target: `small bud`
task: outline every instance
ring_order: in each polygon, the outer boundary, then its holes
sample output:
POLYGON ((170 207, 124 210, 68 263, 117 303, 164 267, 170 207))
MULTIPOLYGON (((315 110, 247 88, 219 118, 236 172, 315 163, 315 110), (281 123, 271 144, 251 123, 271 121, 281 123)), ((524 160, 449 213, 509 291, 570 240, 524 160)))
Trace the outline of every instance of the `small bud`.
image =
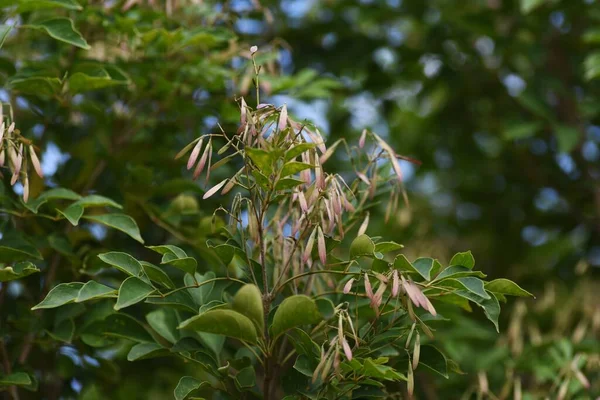
POLYGON ((203 196, 203 199, 206 199, 210 197, 220 190, 223 186, 227 183, 228 179, 225 179, 219 183, 206 192, 203 196))
POLYGON ((418 366, 420 357, 420 335, 417 331, 417 334, 413 350, 412 369, 416 370, 418 366))
POLYGON ((278 127, 279 131, 281 131, 285 129, 287 124, 288 114, 287 110, 287 106, 284 104, 281 109, 278 123, 278 127))
POLYGON ((187 163, 187 169, 189 170, 192 168, 196 161, 199 155, 202 145, 203 140, 201 138, 194 147, 190 156, 187 163))
POLYGON ((314 246, 314 242, 316 234, 316 228, 315 228, 310 235, 305 248, 303 255, 303 262, 306 263, 311 257, 312 250, 314 246))
POLYGON ((38 158, 32 145, 30 145, 29 148, 29 153, 32 165, 33 165, 34 169, 39 177, 43 179, 43 173, 41 167, 40 162, 38 158))
POLYGON ((209 152, 210 152, 210 142, 206 147, 196 168, 194 171, 193 175, 193 179, 197 179, 203 171, 207 161, 209 152))
POLYGON ((354 283, 355 278, 351 278, 344 286, 343 291, 344 294, 348 294, 350 291, 352 287, 353 281, 354 283))
POLYGON ((253 54, 257 52, 258 51, 258 47, 255 45, 253 46, 251 46, 250 50, 251 54, 253 54))
POLYGON ((369 224, 369 213, 367 212, 366 216, 358 231, 357 236, 361 236, 361 235, 365 234, 369 224))
POLYGON ((372 300, 374 296, 373 293, 371 284, 368 276, 366 272, 364 276, 365 289, 367 297, 372 300))
POLYGON ((344 338, 342 338, 342 344, 344 352, 348 360, 351 361, 353 357, 352 351, 346 339, 344 338))
POLYGON ((23 179, 23 201, 26 203, 28 201, 29 195, 29 180, 27 175, 25 175, 23 179))
POLYGON ((397 270, 394 270, 392 274, 392 289, 391 294, 392 292, 392 297, 396 297, 398 295, 399 291, 399 281, 398 274, 397 270))
POLYGON ((306 201, 306 199, 303 193, 302 191, 298 192, 298 200, 301 208, 304 213, 307 213, 308 211, 308 205, 306 201))
POLYGON ((326 264, 326 245, 324 235, 322 230, 320 226, 318 228, 318 251, 321 263, 324 267, 326 264))
POLYGON ((367 131, 365 128, 362 132, 362 133, 359 140, 359 148, 363 148, 365 144, 367 131))

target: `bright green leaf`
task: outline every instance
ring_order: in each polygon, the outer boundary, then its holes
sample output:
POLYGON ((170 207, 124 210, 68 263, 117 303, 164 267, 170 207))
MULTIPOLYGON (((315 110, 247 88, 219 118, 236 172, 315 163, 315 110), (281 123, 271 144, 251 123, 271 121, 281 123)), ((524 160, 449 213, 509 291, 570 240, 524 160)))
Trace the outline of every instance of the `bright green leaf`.
POLYGON ((43 9, 58 8, 62 8, 70 10, 81 10, 82 8, 77 1, 73 0, 19 0, 18 5, 17 12, 21 13, 39 10, 43 9))
POLYGON ((0 377, 0 386, 29 386, 32 382, 31 377, 27 373, 21 372, 18 372, 0 377))

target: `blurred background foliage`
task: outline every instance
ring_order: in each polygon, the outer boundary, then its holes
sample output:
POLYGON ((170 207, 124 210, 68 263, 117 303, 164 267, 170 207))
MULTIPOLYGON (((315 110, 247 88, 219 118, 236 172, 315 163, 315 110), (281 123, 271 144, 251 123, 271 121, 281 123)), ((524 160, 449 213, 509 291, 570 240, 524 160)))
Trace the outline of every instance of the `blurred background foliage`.
MULTIPOLYGON (((44 180, 30 174, 31 199, 54 187, 66 187, 81 195, 97 194, 110 197, 135 219, 146 244, 174 243, 205 260, 207 270, 215 265, 204 241, 211 235, 212 211, 227 199, 200 200, 208 184, 191 180, 173 155, 193 138, 221 128, 232 133, 237 125, 237 97, 253 94, 252 68, 248 61, 250 45, 259 45, 262 102, 287 103, 291 113, 319 125, 330 143, 337 139, 357 140, 363 128, 372 129, 391 143, 400 154, 419 160, 421 165, 401 162, 411 203, 385 224, 383 207, 372 214, 369 232, 404 244, 409 257, 432 255, 446 263, 455 252, 471 248, 481 269, 491 277, 509 277, 538 297, 515 305, 504 316, 499 337, 475 310, 482 324, 457 314, 452 329, 438 331, 436 337, 466 374, 438 380, 422 371, 417 375, 417 396, 426 399, 482 398, 566 398, 591 399, 600 394, 600 283, 600 85, 600 5, 592 0, 300 0, 168 1, 3 0, 0 59, 1 98, 5 116, 11 104, 17 129, 40 148, 44 180)), ((85 210, 84 219, 75 227, 55 212, 71 203, 64 199, 50 199, 36 215, 18 199, 23 187, 5 180, 0 188, 0 266, 31 258, 41 272, 1 284, 0 323, 4 377, 24 370, 31 380, 18 389, 19 398, 169 399, 183 368, 164 359, 126 362, 127 346, 101 352, 84 343, 71 343, 46 314, 27 311, 55 284, 108 273, 94 255, 107 250, 123 250, 149 260, 157 257, 118 229, 110 229, 92 219, 115 210, 109 203, 85 210), (20 259, 9 251, 15 242, 31 244, 20 259), (58 337, 67 342, 61 347, 49 339, 58 337)), ((341 152, 338 160, 328 161, 342 172, 351 167, 341 152)), ((13 396, 15 381, 0 380, 13 396)))

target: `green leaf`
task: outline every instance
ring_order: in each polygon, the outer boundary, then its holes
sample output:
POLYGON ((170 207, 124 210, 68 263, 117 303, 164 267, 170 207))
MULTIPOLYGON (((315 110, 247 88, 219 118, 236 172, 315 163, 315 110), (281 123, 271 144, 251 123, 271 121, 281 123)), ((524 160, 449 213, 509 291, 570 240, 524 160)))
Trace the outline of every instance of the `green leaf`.
POLYGON ((0 259, 3 262, 25 261, 33 258, 41 260, 43 259, 36 247, 35 247, 22 237, 16 236, 8 236, 8 235, 0 240, 0 259))
POLYGON ((460 252, 454 255, 451 260, 449 265, 454 266, 458 265, 471 269, 475 266, 475 261, 471 251, 466 251, 468 252, 460 252))
POLYGON ((120 85, 125 85, 129 82, 125 81, 115 80, 104 70, 100 70, 103 72, 95 76, 88 75, 81 72, 77 72, 70 76, 69 81, 69 91, 73 94, 75 94, 93 90, 97 90, 120 85))
POLYGON ((523 14, 527 14, 534 10, 536 8, 543 4, 546 0, 520 0, 520 5, 521 11, 523 14))
POLYGON ((413 262, 412 265, 417 272, 426 280, 429 281, 431 278, 430 274, 432 269, 434 265, 434 260, 431 258, 419 258, 413 262))
POLYGON ((479 271, 475 271, 463 266, 457 265, 455 266, 450 266, 445 269, 441 272, 437 276, 433 281, 441 281, 445 279, 452 278, 457 278, 462 277, 473 276, 481 278, 485 278, 487 276, 483 272, 479 271))
POLYGON ((161 336, 171 343, 176 343, 180 338, 180 334, 177 328, 180 322, 176 311, 168 308, 160 308, 147 314, 146 315, 146 320, 152 329, 153 329, 161 336))
POLYGON ((84 209, 81 205, 75 204, 72 204, 64 210, 56 210, 65 217, 73 226, 77 226, 80 219, 83 215, 84 209))
POLYGON ((45 31, 50 36, 55 39, 72 45, 87 50, 91 48, 76 29, 72 20, 68 18, 56 18, 37 23, 22 26, 45 31))
POLYGON ((514 282, 507 279, 499 278, 485 284, 485 289, 496 294, 499 293, 499 294, 515 296, 524 297, 536 297, 529 292, 523 289, 518 285, 514 282))
POLYGON ((85 328, 84 333, 90 333, 96 335, 102 335, 110 337, 115 337, 122 338, 138 342, 143 342, 154 343, 154 340, 150 334, 135 318, 123 313, 117 313, 107 316, 104 320, 95 322, 85 328))
POLYGON ((32 212, 37 213, 40 206, 51 200, 61 199, 66 200, 77 200, 81 198, 80 195, 70 190, 62 188, 55 188, 44 192, 37 197, 36 199, 30 200, 23 205, 32 212))
POLYGON ((177 386, 174 391, 174 396, 176 400, 184 400, 195 391, 199 389, 205 385, 209 385, 208 382, 204 381, 188 376, 183 376, 180 380, 177 386))
POLYGON ((385 253, 390 252, 396 251, 401 249, 405 247, 404 246, 395 242, 391 241, 387 242, 380 242, 375 244, 375 252, 385 253))
POLYGON ((84 218, 92 221, 97 222, 116 229, 121 231, 125 233, 134 239, 143 244, 145 242, 142 238, 138 227, 134 219, 127 215, 121 214, 106 214, 102 215, 86 216, 84 218))
POLYGON ((392 368, 386 365, 379 364, 375 362, 372 358, 365 359, 363 368, 361 372, 364 376, 371 377, 378 380, 387 380, 392 381, 407 380, 406 376, 396 371, 392 368))
POLYGON ((108 253, 99 254, 98 257, 104 262, 108 264, 113 266, 123 272, 131 276, 140 276, 142 270, 142 266, 139 261, 134 258, 128 254, 120 252, 110 252, 108 253))
POLYGON ((169 355, 170 353, 169 351, 160 345, 155 343, 139 343, 132 347, 129 352, 127 356, 127 361, 133 361, 146 359, 169 355))
POLYGON ((522 139, 532 137, 542 129, 543 123, 539 121, 533 122, 517 123, 509 126, 504 130, 503 135, 504 138, 509 140, 516 139, 522 139))
POLYGON ((463 288, 485 299, 489 299, 490 297, 487 293, 484 288, 484 282, 478 278, 472 277, 462 277, 464 278, 452 279, 448 279, 444 281, 444 285, 456 288, 463 289, 463 288))
POLYGON ((123 208, 122 206, 111 199, 100 195, 89 195, 77 200, 74 204, 80 205, 85 208, 92 207, 111 207, 119 209, 123 208))
POLYGON ((319 311, 324 319, 328 320, 334 317, 335 315, 335 306, 331 300, 327 298, 319 298, 315 300, 315 302, 319 311))
POLYGON ((198 312, 198 308, 191 296, 188 292, 182 291, 178 291, 167 295, 164 297, 155 296, 157 297, 149 297, 146 299, 146 303, 152 304, 169 306, 190 312, 196 313, 198 312))
POLYGON ((163 259, 162 264, 167 264, 177 268, 189 274, 194 274, 196 270, 197 266, 197 262, 194 258, 190 257, 183 258, 179 259, 172 259, 168 261, 164 261, 164 256, 163 259))
POLYGON ((63 283, 54 287, 41 302, 32 308, 32 310, 41 309, 53 308, 61 306, 65 304, 74 302, 78 296, 79 291, 85 284, 78 282, 74 282, 72 283, 63 283))
POLYGON ((298 326, 314 324, 322 320, 322 317, 315 302, 310 297, 303 295, 294 295, 284 299, 275 312, 271 326, 272 338, 276 338, 288 330, 298 326))
MULTIPOLYGON (((491 293, 488 300, 477 295, 472 292, 465 290, 459 290, 454 293, 459 296, 463 297, 473 302, 482 308, 487 318, 493 323, 496 328, 497 332, 499 332, 498 320, 500 312, 500 306, 497 298, 491 293)), ((443 299, 444 296, 440 298, 443 299)))
POLYGON ((9 25, 3 25, 0 25, 0 47, 1 49, 8 35, 12 29, 13 26, 9 25))
POLYGON ((596 51, 591 53, 585 58, 584 63, 584 75, 586 80, 591 80, 600 77, 600 51, 596 51))
POLYGON ((0 282, 5 282, 14 280, 19 279, 40 271, 35 265, 30 262, 18 262, 12 266, 0 267, 0 282))
POLYGON ((234 297, 233 301, 232 308, 253 321, 256 327, 258 332, 263 332, 264 328, 264 312, 261 292, 257 286, 253 284, 247 284, 240 288, 234 297))
POLYGON ((235 381, 239 388, 244 389, 253 388, 256 384, 256 374, 255 370, 253 366, 247 366, 249 367, 242 368, 235 377, 235 381))
POLYGON ((302 171, 313 167, 312 165, 305 163, 293 161, 292 161, 285 164, 282 169, 280 175, 282 178, 287 176, 296 174, 302 171))
MULTIPOLYGON (((206 304, 215 284, 214 282, 210 283, 206 283, 199 287, 193 288, 189 288, 188 291, 193 298, 196 304, 199 306, 206 304)), ((193 286, 197 283, 202 284, 202 283, 216 278, 216 275, 211 270, 205 274, 201 275, 197 273, 195 275, 187 274, 184 277, 184 282, 186 286, 193 286)))
POLYGON ((569 153, 574 150, 580 141, 582 134, 577 128, 571 126, 565 125, 555 125, 554 128, 558 144, 558 149, 560 152, 569 153))
POLYGON ((176 246, 170 245, 160 245, 158 246, 146 246, 147 248, 156 252, 164 256, 168 254, 171 255, 175 256, 177 258, 185 258, 187 257, 187 253, 183 250, 176 246))
POLYGON ((153 287, 137 277, 132 276, 123 281, 122 285, 120 286, 117 301, 114 307, 115 310, 119 310, 135 304, 145 299, 149 295, 155 291, 153 287))
POLYGON ((52 331, 46 331, 53 339, 67 343, 71 343, 75 332, 75 325, 74 320, 70 318, 57 323, 52 331))
POLYGON ((277 181, 275 185, 275 190, 285 190, 294 188, 304 183, 304 181, 292 178, 285 178, 277 181))
POLYGON ((150 263, 144 261, 140 261, 140 263, 146 276, 153 282, 158 283, 163 286, 172 289, 176 287, 166 272, 154 265, 150 263))
POLYGON ((422 365, 432 371, 437 373, 447 379, 449 378, 448 371, 448 362, 446 356, 440 351, 435 347, 431 345, 421 345, 420 352, 420 360, 419 365, 422 365))
POLYGON ((375 249, 375 245, 372 240, 368 235, 364 234, 355 238, 351 244, 350 249, 350 258, 357 258, 361 256, 372 256, 375 249))
POLYGON ((19 77, 17 76, 12 78, 8 81, 8 85, 16 92, 33 95, 50 97, 59 94, 62 86, 62 82, 58 77, 42 76, 19 77))
POLYGON ((302 143, 295 146, 288 150, 285 154, 285 161, 289 161, 295 158, 303 153, 316 147, 316 143, 302 143))
POLYGON ((72 10, 80 10, 83 8, 74 0, 19 0, 18 4, 17 12, 20 13, 28 12, 43 9, 58 8, 62 8, 72 10))
POLYGON ((185 321, 179 325, 179 329, 185 329, 218 334, 239 339, 251 343, 257 343, 257 334, 253 322, 248 318, 234 310, 218 308, 210 310, 204 313, 191 318, 185 321))
POLYGON ((21 372, 18 372, 0 377, 0 386, 27 386, 32 384, 31 377, 27 373, 21 372))
POLYGON ((95 281, 88 281, 79 291, 75 302, 78 303, 94 299, 105 298, 111 298, 116 297, 117 290, 105 285, 99 283, 95 281))
POLYGON ((272 173, 272 166, 275 160, 273 153, 260 149, 250 147, 245 149, 246 154, 247 154, 263 175, 268 175, 272 173))

